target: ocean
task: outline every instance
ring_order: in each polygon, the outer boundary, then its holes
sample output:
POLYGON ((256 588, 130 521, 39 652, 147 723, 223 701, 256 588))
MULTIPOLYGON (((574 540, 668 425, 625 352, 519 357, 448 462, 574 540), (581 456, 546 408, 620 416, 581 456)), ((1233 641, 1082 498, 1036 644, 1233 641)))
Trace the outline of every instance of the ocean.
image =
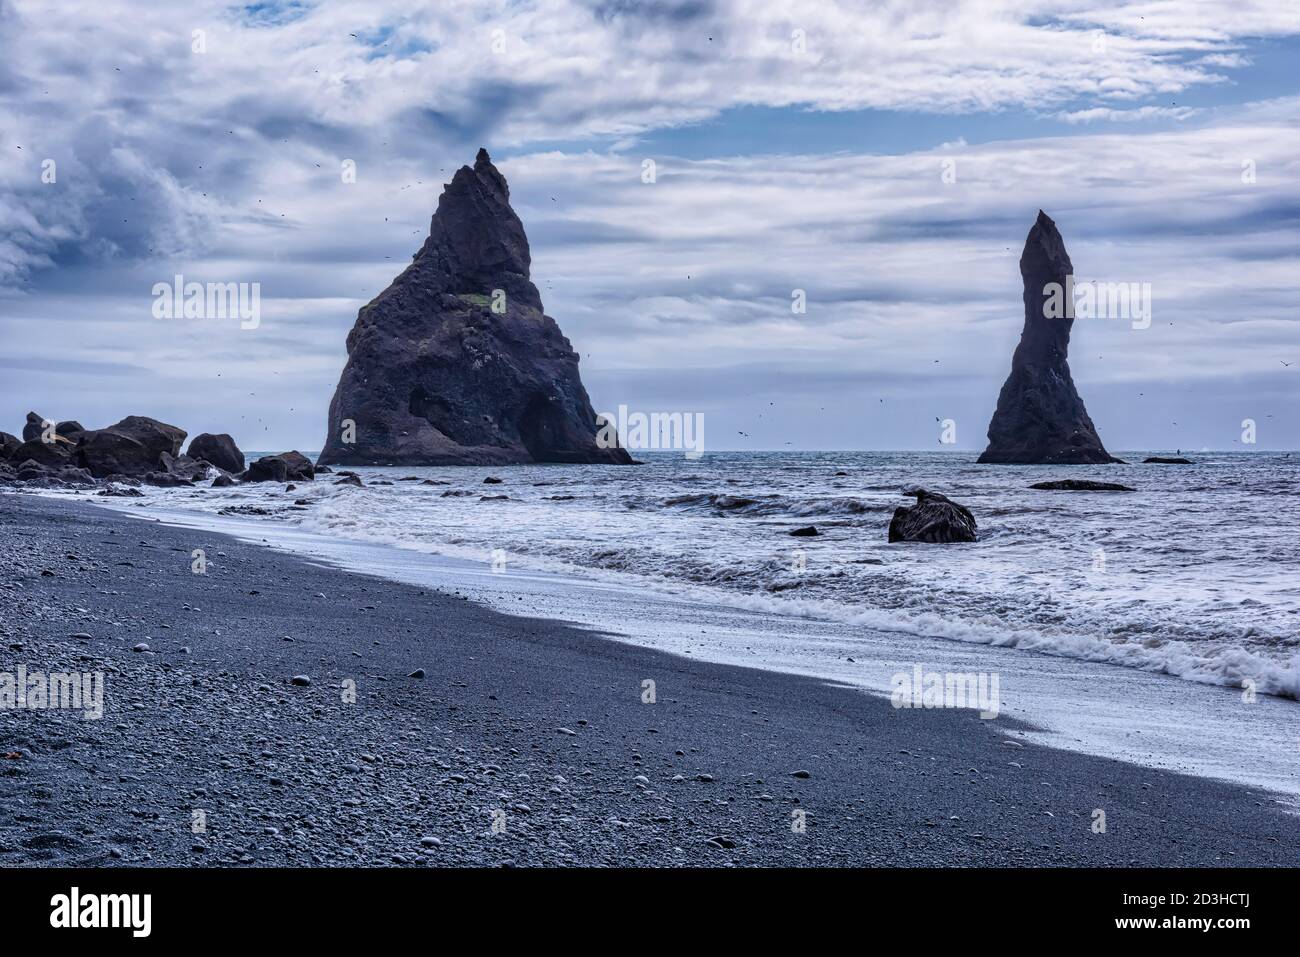
MULTIPOLYGON (((328 475, 289 494, 273 483, 191 491, 145 489, 152 499, 174 506, 228 514, 253 511, 332 537, 392 545, 504 566, 608 578, 745 607, 1091 660, 1235 687, 1251 680, 1258 692, 1300 699, 1300 458, 1286 453, 1199 453, 1194 465, 1051 466, 976 466, 973 455, 941 452, 723 452, 688 461, 682 454, 653 453, 638 468, 552 465, 499 468, 359 468, 366 488, 335 486, 328 475), (888 521, 911 485, 944 493, 974 510, 981 539, 972 545, 888 544, 888 521), (1066 476, 1130 484, 1133 493, 1039 491, 1029 485, 1066 476), (817 537, 791 537, 792 530, 816 525, 817 537)), ((1147 452, 1120 455, 1138 463, 1147 452)))

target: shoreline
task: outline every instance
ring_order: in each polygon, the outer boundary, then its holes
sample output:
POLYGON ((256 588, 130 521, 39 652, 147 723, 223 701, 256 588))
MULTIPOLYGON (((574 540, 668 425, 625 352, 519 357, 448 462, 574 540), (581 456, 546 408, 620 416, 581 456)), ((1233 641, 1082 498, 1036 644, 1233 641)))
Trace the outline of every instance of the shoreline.
POLYGON ((347 571, 213 532, 140 522, 86 503, 5 494, 0 514, 17 546, 0 559, 0 605, 5 667, 106 671, 105 718, 29 710, 4 712, 2 751, 22 755, 0 766, 0 865, 471 865, 1285 866, 1300 848, 1295 820, 1275 794, 1004 738, 1011 716, 985 723, 964 710, 894 710, 886 700, 810 678, 683 658, 541 618, 512 617, 456 596, 347 571), (209 556, 206 575, 189 570, 194 547, 209 556), (356 680, 356 703, 341 701, 340 684, 356 680), (1096 809, 1106 811, 1107 832, 1092 833, 1096 809), (641 702, 646 679, 655 681, 656 703, 641 702), (192 831, 195 810, 204 811, 206 831, 192 831), (311 677, 307 688, 288 684, 299 673, 311 677))
POLYGON ((1300 713, 1287 698, 1260 695, 1246 707, 1240 691, 1167 673, 1000 639, 1004 632, 967 634, 960 618, 923 630, 905 628, 870 608, 848 619, 782 602, 667 582, 648 582, 632 574, 550 569, 512 562, 499 570, 479 559, 307 529, 277 517, 234 515, 174 506, 169 496, 146 503, 111 500, 98 503, 136 519, 159 521, 195 532, 212 531, 390 581, 456 593, 510 616, 522 614, 583 628, 611 639, 692 659, 740 666, 838 684, 889 699, 893 677, 916 669, 974 676, 991 673, 1001 684, 999 711, 1039 730, 1014 732, 1019 740, 1273 791, 1300 808, 1300 755, 1290 746, 1300 732, 1300 713))

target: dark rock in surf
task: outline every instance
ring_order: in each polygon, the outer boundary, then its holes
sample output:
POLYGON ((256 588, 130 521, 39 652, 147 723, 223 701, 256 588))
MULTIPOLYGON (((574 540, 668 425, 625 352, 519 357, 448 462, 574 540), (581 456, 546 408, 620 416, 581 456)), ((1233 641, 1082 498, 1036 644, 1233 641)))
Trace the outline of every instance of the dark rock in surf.
POLYGON ((234 486, 236 484, 234 479, 230 475, 222 474, 215 477, 212 482, 210 487, 217 488, 234 486))
POLYGON ((168 471, 154 471, 145 474, 142 481, 146 484, 159 487, 174 487, 189 486, 194 483, 186 478, 168 471))
POLYGON ((820 535, 818 529, 814 526, 806 526, 790 531, 789 535, 796 537, 811 537, 820 535))
POLYGON ((236 474, 243 472, 246 466, 245 457, 229 434, 220 434, 202 433, 191 440, 187 452, 189 458, 204 460, 229 473, 236 474))
POLYGON ((1024 325, 1013 359, 1011 372, 1003 386, 988 431, 989 444, 977 462, 1008 464, 1093 464, 1119 462, 1104 447, 1074 385, 1067 358, 1073 320, 1073 303, 1060 317, 1048 306, 1054 292, 1060 303, 1072 287, 1073 266, 1055 224, 1042 210, 1029 233, 1019 262, 1023 283, 1024 325))
POLYGON ((348 485, 358 487, 363 487, 363 483, 359 476, 355 474, 350 474, 339 478, 333 483, 336 485, 348 485))
POLYGON ((578 372, 578 356, 553 320, 544 314, 539 292, 530 279, 531 254, 523 226, 510 205, 508 185, 482 149, 472 167, 461 167, 440 197, 428 237, 408 267, 379 296, 362 308, 347 341, 348 359, 330 406, 328 432, 319 461, 330 464, 450 465, 547 462, 628 464, 627 451, 597 445, 598 422, 578 372))
POLYGON ((1131 492, 1136 490, 1123 484, 1086 480, 1067 479, 1063 480, 1048 481, 1032 484, 1030 488, 1040 490, 1091 491, 1104 491, 1131 492))
POLYGON ((174 457, 167 453, 163 453, 160 457, 163 471, 191 482, 207 478, 212 468, 208 462, 195 460, 188 455, 174 457))
POLYGON ((890 523, 888 534, 889 542, 909 541, 935 543, 972 542, 977 541, 976 522, 970 510, 940 494, 921 489, 915 489, 905 493, 917 497, 917 502, 914 506, 897 508, 890 523))
POLYGON ((1181 457, 1166 457, 1154 456, 1143 459, 1143 464, 1195 464, 1191 460, 1181 457))
POLYGON ((161 457, 165 453, 174 458, 180 454, 180 447, 186 436, 184 430, 145 416, 129 416, 115 424, 104 429, 84 431, 80 436, 76 451, 77 462, 99 479, 118 473, 140 478, 149 472, 166 470, 161 457))
POLYGON ((240 477, 246 482, 274 481, 278 482, 314 480, 315 469, 310 460, 295 450, 274 455, 265 456, 250 464, 248 468, 240 477))

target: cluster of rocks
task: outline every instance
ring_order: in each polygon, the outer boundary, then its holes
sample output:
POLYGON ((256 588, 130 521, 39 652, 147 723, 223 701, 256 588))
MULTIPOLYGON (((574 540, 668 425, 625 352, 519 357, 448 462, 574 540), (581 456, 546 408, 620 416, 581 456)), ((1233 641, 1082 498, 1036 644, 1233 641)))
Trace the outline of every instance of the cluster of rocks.
POLYGON ((230 435, 203 433, 193 438, 184 454, 181 449, 187 434, 183 429, 146 416, 129 416, 103 429, 87 429, 75 420, 54 422, 30 411, 20 437, 0 431, 0 484, 52 488, 104 487, 104 494, 134 494, 131 490, 143 484, 163 487, 190 486, 210 479, 215 486, 261 481, 312 480, 316 471, 310 460, 295 451, 260 458, 246 467, 245 457, 230 435))

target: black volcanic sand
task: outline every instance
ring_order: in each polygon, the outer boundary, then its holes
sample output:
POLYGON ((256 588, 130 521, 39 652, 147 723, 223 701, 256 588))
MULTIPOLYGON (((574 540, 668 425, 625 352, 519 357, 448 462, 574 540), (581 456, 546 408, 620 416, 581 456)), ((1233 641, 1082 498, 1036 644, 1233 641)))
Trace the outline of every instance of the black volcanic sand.
POLYGON ((103 865, 892 865, 1291 865, 1299 858, 1300 827, 1273 796, 1243 788, 1030 745, 1010 747, 999 733, 1009 722, 980 720, 970 712, 894 710, 887 701, 808 679, 699 662, 632 647, 548 621, 508 617, 456 597, 344 572, 228 537, 146 523, 83 503, 0 494, 0 670, 106 671, 106 715, 96 722, 68 712, 13 711, 0 714, 0 864, 103 865), (339 684, 350 677, 358 684, 357 703, 343 703, 339 684), (190 552, 207 551, 208 574, 192 574, 190 552), (657 704, 642 704, 642 680, 657 682, 657 704), (1093 808, 1106 810, 1107 833, 1091 832, 1093 808), (206 812, 206 833, 191 832, 195 809, 206 812), (795 810, 806 811, 806 832, 792 831, 795 810), (311 676, 308 688, 288 684, 298 673, 311 676))

